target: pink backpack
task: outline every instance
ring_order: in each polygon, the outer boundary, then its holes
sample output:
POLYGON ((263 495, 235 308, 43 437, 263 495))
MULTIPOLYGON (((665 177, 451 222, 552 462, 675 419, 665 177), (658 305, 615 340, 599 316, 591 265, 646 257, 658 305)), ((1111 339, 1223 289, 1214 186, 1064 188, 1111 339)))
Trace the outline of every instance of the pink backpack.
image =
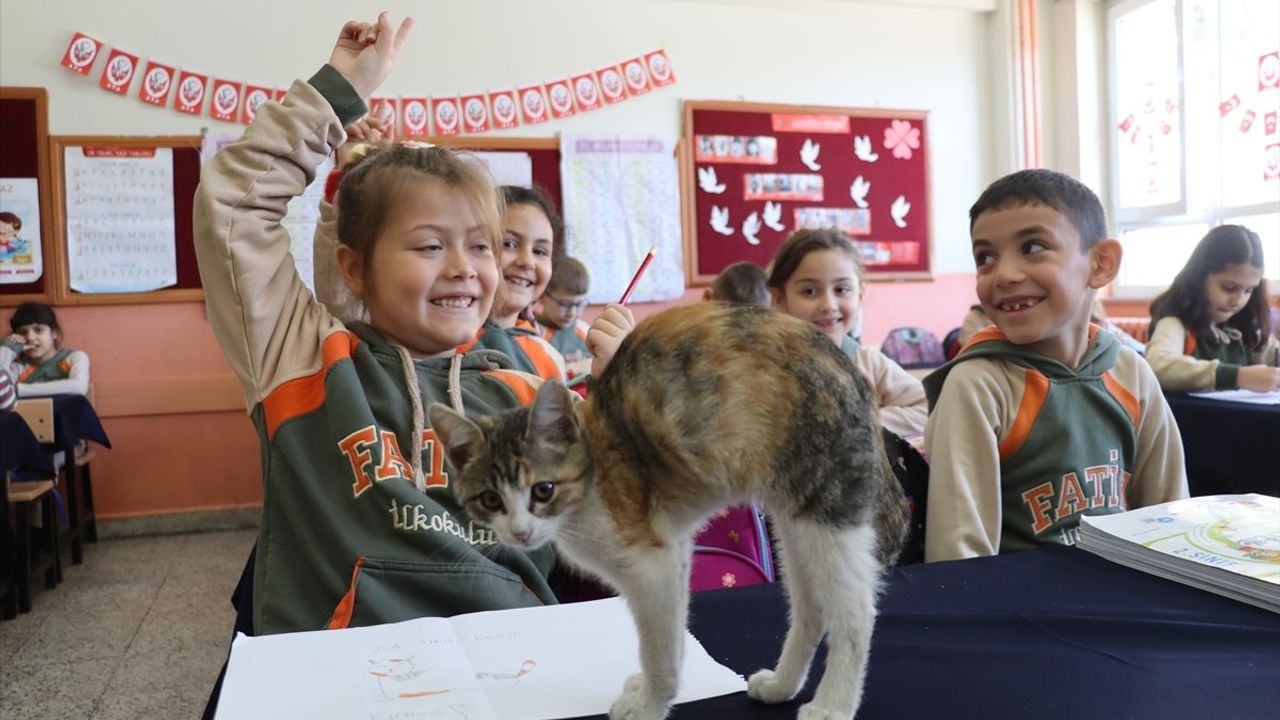
POLYGON ((920 368, 940 366, 946 362, 946 356, 942 344, 932 332, 916 327, 898 328, 891 331, 880 348, 881 352, 904 368, 920 368))
POLYGON ((690 585, 692 591, 719 589, 773 582, 775 578, 772 554, 768 533, 761 508, 755 504, 724 508, 695 536, 690 585))

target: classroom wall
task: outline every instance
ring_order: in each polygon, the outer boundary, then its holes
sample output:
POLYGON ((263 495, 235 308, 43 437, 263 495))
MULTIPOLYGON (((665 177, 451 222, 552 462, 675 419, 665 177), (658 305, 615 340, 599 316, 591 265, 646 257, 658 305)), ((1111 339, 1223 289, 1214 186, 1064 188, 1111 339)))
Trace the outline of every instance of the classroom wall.
MULTIPOLYGON (((967 239, 967 209, 987 182, 1011 168, 995 151, 1001 126, 991 108, 1007 104, 994 91, 992 62, 1011 38, 991 28, 994 9, 1007 12, 1008 0, 919 0, 908 2, 833 0, 558 0, 532 3, 521 0, 474 0, 426 5, 409 0, 370 2, 316 0, 303 5, 242 0, 198 4, 135 0, 126 9, 87 0, 62 0, 53 13, 48 3, 0 0, 0 85, 48 87, 51 134, 196 134, 205 126, 234 127, 112 94, 96 87, 102 59, 88 78, 58 67, 58 59, 76 29, 142 54, 242 79, 277 84, 309 75, 326 59, 342 20, 371 16, 385 6, 395 17, 416 12, 418 22, 401 62, 384 87, 391 94, 427 94, 476 91, 551 79, 660 46, 666 48, 679 81, 675 85, 597 112, 507 133, 538 137, 558 133, 680 133, 682 99, 722 99, 930 110, 934 281, 869 285, 863 337, 876 344, 893 326, 920 325, 941 335, 958 324, 973 296, 972 266, 967 239)), ((116 517, 253 504, 259 500, 259 455, 234 382, 210 335, 201 303, 58 309, 70 344, 90 351, 99 402, 116 449, 102 455, 95 490, 101 517, 116 517)), ((640 306, 642 317, 657 308, 640 306)))

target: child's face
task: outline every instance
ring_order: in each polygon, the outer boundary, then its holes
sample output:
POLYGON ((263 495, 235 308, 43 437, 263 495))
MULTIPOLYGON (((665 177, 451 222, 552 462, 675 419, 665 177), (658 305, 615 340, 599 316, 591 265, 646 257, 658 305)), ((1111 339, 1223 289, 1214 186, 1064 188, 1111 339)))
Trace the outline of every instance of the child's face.
POLYGON ((585 295, 573 295, 549 288, 541 297, 541 304, 543 308, 543 315, 549 323, 559 328, 569 327, 578 320, 587 303, 585 295))
POLYGON ((805 256, 787 281, 782 291, 774 291, 775 306, 790 314, 810 322, 839 345, 855 323, 860 304, 861 288, 854 260, 845 252, 835 249, 812 251, 805 256))
POLYGON ((17 233, 13 225, 7 222, 0 221, 0 244, 7 245, 16 237, 17 233))
POLYGON ((1204 292, 1210 311, 1212 322, 1216 324, 1225 322, 1246 306, 1262 279, 1262 271, 1248 264, 1233 264, 1218 272, 1209 274, 1206 278, 1204 292))
POLYGON ((446 355, 475 336, 491 309, 497 286, 498 270, 489 232, 461 191, 436 178, 426 178, 398 205, 375 245, 367 272, 345 272, 354 293, 364 299, 372 325, 420 356, 446 355))
POLYGON ((23 340, 25 346, 23 354, 32 361, 42 362, 52 357, 57 351, 58 334, 49 326, 38 322, 17 327, 16 332, 23 340))
POLYGON ((1091 285, 1092 253, 1082 252, 1080 235, 1067 217, 1051 207, 1040 205, 1024 205, 982 213, 975 222, 972 232, 972 248, 977 270, 977 293, 985 314, 1013 344, 1022 345, 1074 367, 1087 341, 1087 328, 1092 297, 1088 291, 1091 285))
POLYGON ((550 278, 552 266, 553 229, 546 215, 539 207, 526 204, 509 206, 503 216, 502 278, 505 283, 506 296, 503 307, 495 308, 495 318, 510 318, 531 304, 542 295, 550 278))

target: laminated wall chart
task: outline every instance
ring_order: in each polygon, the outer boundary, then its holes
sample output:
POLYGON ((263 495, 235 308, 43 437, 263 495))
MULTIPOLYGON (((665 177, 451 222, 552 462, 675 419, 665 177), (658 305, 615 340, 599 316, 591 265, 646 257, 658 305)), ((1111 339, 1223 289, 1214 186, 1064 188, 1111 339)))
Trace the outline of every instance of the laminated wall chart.
POLYGON ((143 292, 172 286, 177 283, 176 241, 175 237, 173 159, 172 148, 108 147, 66 147, 65 152, 65 176, 68 270, 71 289, 84 293, 143 292))

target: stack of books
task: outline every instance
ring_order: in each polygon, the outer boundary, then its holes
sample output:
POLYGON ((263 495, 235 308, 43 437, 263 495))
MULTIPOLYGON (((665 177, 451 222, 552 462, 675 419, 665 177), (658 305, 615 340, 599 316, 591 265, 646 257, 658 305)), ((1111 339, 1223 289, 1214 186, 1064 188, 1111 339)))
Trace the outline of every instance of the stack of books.
POLYGON ((1083 516, 1077 546, 1117 563, 1280 613, 1280 499, 1258 494, 1195 497, 1111 515, 1083 516))

